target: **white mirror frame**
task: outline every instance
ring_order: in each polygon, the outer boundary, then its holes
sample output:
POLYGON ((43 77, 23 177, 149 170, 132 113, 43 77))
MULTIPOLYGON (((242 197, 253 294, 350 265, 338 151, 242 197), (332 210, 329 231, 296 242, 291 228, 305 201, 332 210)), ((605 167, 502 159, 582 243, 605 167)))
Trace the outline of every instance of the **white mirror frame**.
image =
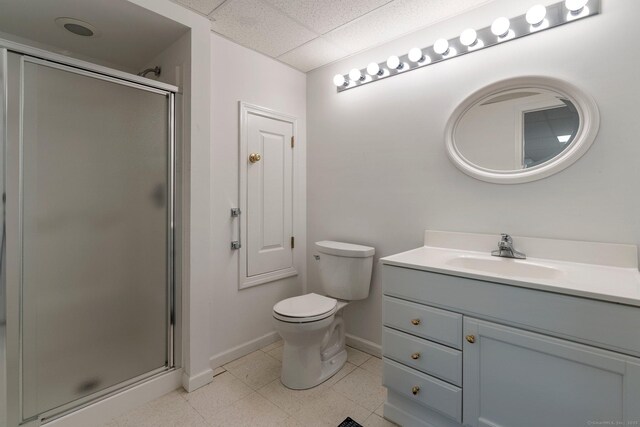
POLYGON ((598 133, 600 121, 599 112, 594 99, 575 86, 563 80, 555 78, 540 76, 524 76, 499 81, 477 91, 464 100, 453 112, 447 124, 445 132, 447 153, 451 160, 461 171, 470 176, 483 181, 501 184, 515 184, 529 182, 545 178, 566 168, 578 160, 590 148, 598 133), (510 90, 525 88, 535 88, 544 89, 560 93, 574 104, 579 114, 580 120, 579 127, 573 142, 562 153, 550 160, 534 167, 520 170, 505 171, 483 168, 470 162, 460 153, 455 144, 455 132, 460 121, 466 112, 480 101, 493 94, 510 90))

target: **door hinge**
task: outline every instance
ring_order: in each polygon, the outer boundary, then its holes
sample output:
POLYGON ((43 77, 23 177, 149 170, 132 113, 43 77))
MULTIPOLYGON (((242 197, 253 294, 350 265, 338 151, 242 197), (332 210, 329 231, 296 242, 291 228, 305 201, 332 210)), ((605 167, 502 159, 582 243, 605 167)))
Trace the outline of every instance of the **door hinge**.
POLYGON ((294 249, 295 247, 295 240, 294 236, 291 236, 290 243, 291 241, 291 249, 294 249))
POLYGON ((295 139, 293 135, 291 138, 291 148, 294 148, 295 144, 295 139))

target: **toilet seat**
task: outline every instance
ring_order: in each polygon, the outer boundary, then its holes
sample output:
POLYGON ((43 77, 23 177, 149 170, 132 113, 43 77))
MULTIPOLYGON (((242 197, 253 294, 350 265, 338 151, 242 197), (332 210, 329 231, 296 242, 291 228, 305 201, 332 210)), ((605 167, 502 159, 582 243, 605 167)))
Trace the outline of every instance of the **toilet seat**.
POLYGON ((279 302, 273 307, 273 316, 277 319, 285 322, 294 323, 304 323, 318 321, 331 316, 338 310, 338 301, 335 299, 312 293, 304 295, 289 298, 279 302))

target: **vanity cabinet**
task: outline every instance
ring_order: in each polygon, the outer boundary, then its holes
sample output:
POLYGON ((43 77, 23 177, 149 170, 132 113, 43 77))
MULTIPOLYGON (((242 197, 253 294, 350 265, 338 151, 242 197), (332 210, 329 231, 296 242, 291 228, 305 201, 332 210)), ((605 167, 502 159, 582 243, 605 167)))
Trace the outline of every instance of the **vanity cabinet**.
POLYGON ((640 368, 638 331, 640 327, 640 309, 634 307, 420 270, 383 264, 383 381, 389 392, 384 409, 385 417, 405 427, 453 427, 457 426, 492 427, 586 426, 604 423, 623 425, 640 425, 640 368))

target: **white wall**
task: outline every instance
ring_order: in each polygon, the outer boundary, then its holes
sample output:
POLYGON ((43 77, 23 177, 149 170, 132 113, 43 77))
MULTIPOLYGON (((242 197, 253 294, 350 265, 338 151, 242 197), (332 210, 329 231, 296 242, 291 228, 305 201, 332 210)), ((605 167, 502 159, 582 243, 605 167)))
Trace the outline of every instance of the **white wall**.
POLYGON ((212 213, 212 253, 211 264, 213 275, 209 285, 212 291, 211 329, 211 362, 215 367, 276 338, 272 321, 272 307, 278 300, 301 294, 304 289, 306 269, 305 261, 306 243, 305 183, 306 143, 306 78, 305 74, 212 33, 211 37, 212 75, 211 101, 212 105, 212 192, 213 196, 212 213), (238 251, 230 250, 230 241, 237 239, 237 220, 230 219, 230 208, 238 206, 239 100, 278 111, 298 118, 298 137, 294 154, 294 185, 298 187, 294 197, 294 233, 296 237, 294 264, 299 272, 298 276, 238 291, 238 251))
MULTIPOLYGON (((637 189, 640 173, 637 163, 640 155, 638 110, 640 51, 627 43, 640 35, 637 19, 640 14, 640 3, 636 0, 603 0, 601 15, 338 94, 332 83, 332 75, 407 51, 412 45, 427 46, 439 37, 454 37, 468 26, 483 27, 499 15, 516 16, 533 3, 522 0, 498 0, 476 10, 308 74, 308 192, 309 290, 317 289, 318 277, 312 242, 325 238, 374 245, 376 258, 421 246, 424 229, 493 233, 504 232, 528 236, 639 244, 640 240, 640 200, 637 189), (569 168, 545 180, 519 185, 497 185, 474 180, 456 169, 447 158, 444 143, 444 126, 454 107, 474 91, 497 80, 522 75, 543 75, 568 79, 594 97, 599 106, 602 120, 599 136, 587 154, 569 168)), ((376 264, 370 297, 346 308, 347 333, 380 344, 381 322, 381 287, 379 269, 376 264)))

